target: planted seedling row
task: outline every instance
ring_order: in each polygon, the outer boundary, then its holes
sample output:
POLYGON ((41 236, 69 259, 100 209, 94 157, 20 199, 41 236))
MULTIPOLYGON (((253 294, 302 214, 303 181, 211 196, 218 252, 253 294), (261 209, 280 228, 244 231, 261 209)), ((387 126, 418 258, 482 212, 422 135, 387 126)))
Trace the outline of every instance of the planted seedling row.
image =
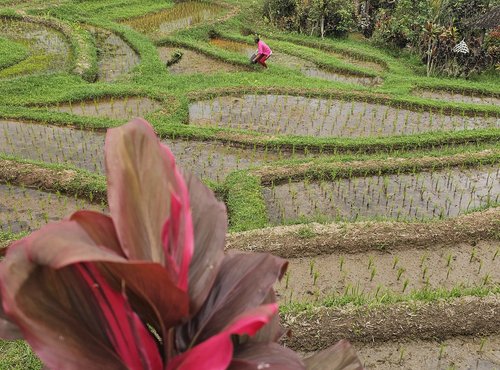
POLYGON ((289 182, 281 185, 265 187, 263 193, 267 206, 269 218, 272 224, 281 224, 293 221, 317 219, 322 220, 340 220, 355 221, 365 219, 422 220, 431 218, 438 219, 457 216, 472 210, 497 204, 500 199, 500 171, 498 167, 485 166, 471 169, 450 168, 439 171, 420 172, 409 174, 344 178, 333 181, 310 182, 306 180, 299 182, 289 182))
POLYGON ((332 99, 321 99, 281 95, 246 95, 240 98, 234 97, 223 97, 192 103, 189 108, 190 123, 196 125, 214 125, 219 127, 257 131, 262 133, 328 137, 360 137, 406 135, 435 131, 453 131, 500 127, 500 119, 496 117, 471 117, 463 115, 451 115, 423 110, 413 111, 377 104, 355 101, 344 101, 332 99))
POLYGON ((205 2, 188 1, 175 4, 172 8, 152 14, 150 14, 124 21, 123 23, 135 29, 140 32, 153 37, 158 37, 165 36, 171 33, 215 18, 223 12, 224 8, 217 4, 205 2))
POLYGON ((59 193, 54 194, 38 190, 4 184, 0 184, 0 231, 12 233, 17 233, 25 231, 31 232, 52 221, 61 220, 77 210, 84 209, 99 211, 106 211, 105 204, 95 205, 85 200, 72 197, 65 196, 59 193))
MULTIPOLYGON (((61 127, 21 122, 0 121, 0 152, 18 157, 52 163, 66 163, 95 172, 104 173, 104 132, 80 130, 67 127, 61 127)), ((166 139, 162 141, 173 151, 177 162, 184 170, 192 172, 201 177, 221 182, 227 174, 235 170, 257 166, 263 163, 296 156, 286 152, 280 153, 255 148, 249 149, 238 148, 217 142, 211 142, 166 139)))
POLYGON ((289 267, 285 276, 277 287, 279 299, 285 302, 313 302, 320 301, 330 296, 342 297, 362 295, 374 298, 387 294, 400 294, 423 289, 451 289, 457 286, 493 286, 500 283, 500 241, 482 241, 478 243, 463 243, 448 247, 437 245, 430 245, 424 249, 404 249, 390 253, 374 249, 368 253, 343 254, 339 253, 311 258, 289 258, 289 267))

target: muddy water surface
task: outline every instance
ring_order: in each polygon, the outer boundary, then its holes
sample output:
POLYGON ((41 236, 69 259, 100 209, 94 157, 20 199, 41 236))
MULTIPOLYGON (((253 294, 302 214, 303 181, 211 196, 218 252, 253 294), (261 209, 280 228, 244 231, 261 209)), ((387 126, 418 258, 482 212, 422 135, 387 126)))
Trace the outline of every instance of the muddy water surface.
POLYGON ((500 370, 500 335, 484 337, 456 337, 442 341, 427 341, 387 342, 368 344, 355 344, 356 351, 366 369, 387 370, 408 370, 425 369, 448 370, 454 369, 467 370, 500 370))
POLYGON ((490 117, 470 117, 458 115, 447 115, 435 112, 418 112, 365 102, 333 100, 281 95, 245 95, 241 97, 220 97, 210 100, 192 103, 189 108, 189 118, 192 125, 214 125, 220 127, 251 130, 269 134, 280 134, 329 137, 359 137, 407 135, 433 131, 455 131, 459 130, 500 127, 500 118, 490 117))
POLYGON ((476 96, 457 93, 441 91, 436 91, 418 90, 414 93, 418 96, 425 98, 451 102, 480 104, 500 106, 500 98, 494 97, 480 96, 476 96))
POLYGON ((114 81, 123 75, 131 71, 135 66, 139 64, 140 59, 136 52, 121 38, 117 35, 107 30, 90 27, 90 30, 95 38, 98 51, 98 80, 108 82, 114 81))
POLYGON ((161 47, 158 49, 162 61, 166 63, 171 60, 173 54, 177 51, 183 52, 181 60, 168 68, 169 71, 174 74, 193 74, 197 73, 206 74, 210 74, 224 72, 236 72, 244 70, 244 69, 206 56, 188 49, 182 49, 171 47, 161 47))
POLYGON ((0 184, 0 231, 17 233, 23 231, 32 231, 38 229, 47 223, 65 218, 77 210, 84 209, 104 212, 106 208, 103 206, 93 205, 84 200, 58 194, 54 194, 32 189, 25 188, 4 184, 0 184))
MULTIPOLYGON (((67 127, 48 126, 40 124, 0 121, 0 152, 6 154, 34 160, 56 163, 66 163, 95 172, 104 173, 104 162, 103 158, 104 142, 104 132, 96 132, 80 130, 67 127)), ((166 139, 162 142, 169 146, 176 158, 177 162, 184 170, 192 172, 198 176, 216 181, 222 181, 228 173, 238 169, 244 169, 267 162, 290 157, 290 153, 276 153, 269 151, 238 148, 216 142, 188 141, 166 139)))
MULTIPOLYGON (((382 81, 378 78, 361 77, 344 74, 336 73, 319 68, 313 63, 295 56, 282 53, 278 51, 274 51, 267 63, 271 64, 275 63, 286 67, 299 70, 306 76, 318 78, 332 81, 368 85, 375 85, 382 81)), ((247 44, 230 40, 218 39, 211 39, 210 44, 220 48, 246 55, 249 59, 256 51, 257 47, 247 44)))
POLYGON ((187 28, 191 26, 215 19, 219 15, 226 9, 218 5, 204 2, 187 1, 175 4, 172 8, 153 14, 146 15, 125 21, 124 23, 141 32, 153 37, 159 37, 164 36, 176 31, 187 28))
POLYGON ((91 101, 77 101, 70 103, 61 104, 57 106, 53 106, 48 108, 62 112, 78 115, 96 117, 103 117, 122 120, 129 120, 138 117, 143 117, 147 114, 155 111, 161 109, 161 104, 157 101, 149 98, 141 97, 128 97, 124 98, 110 98, 91 101))
POLYGON ((427 249, 404 249, 390 253, 374 250, 368 253, 336 254, 311 258, 295 258, 289 259, 288 275, 276 287, 281 300, 289 302, 292 295, 292 301, 304 301, 308 302, 328 297, 349 294, 362 294, 373 298, 387 293, 396 295, 426 288, 450 290, 459 285, 470 286, 481 286, 485 284, 500 284, 500 241, 484 241, 474 245, 463 243, 448 248, 430 244, 427 249))
POLYGON ((345 220, 350 221, 382 218, 400 220, 417 220, 429 218, 440 218, 453 217, 500 200, 500 168, 494 166, 466 169, 452 168, 442 171, 395 175, 362 177, 338 180, 333 182, 310 182, 305 181, 280 185, 273 187, 265 187, 263 191, 271 224, 277 224, 304 219, 333 220, 345 220))
POLYGON ((2 76, 8 76, 26 73, 35 73, 54 72, 68 70, 71 66, 72 52, 70 44, 64 35, 60 32, 46 26, 29 22, 4 18, 0 18, 0 36, 22 44, 29 48, 30 52, 30 56, 20 64, 8 68, 2 71, 2 76), (19 68, 26 63, 26 70, 19 68))

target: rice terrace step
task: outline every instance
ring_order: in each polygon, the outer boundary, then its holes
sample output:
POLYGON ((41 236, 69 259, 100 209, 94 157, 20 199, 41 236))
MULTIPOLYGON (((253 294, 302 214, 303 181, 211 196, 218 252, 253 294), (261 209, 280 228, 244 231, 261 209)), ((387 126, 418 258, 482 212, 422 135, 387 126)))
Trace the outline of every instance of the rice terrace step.
MULTIPOLYGON (((139 117, 148 121, 158 138, 121 155, 152 150, 160 143, 169 148, 190 189, 199 189, 193 173, 222 203, 199 216, 207 193, 189 193, 195 231, 194 245, 211 248, 214 236, 229 257, 234 253, 270 253, 288 262, 272 293, 257 290, 269 273, 259 262, 260 276, 246 276, 250 293, 260 296, 256 304, 277 302, 278 314, 258 337, 277 334, 277 316, 287 334, 270 346, 280 353, 298 352, 300 358, 324 356, 329 360, 314 369, 336 368, 339 359, 323 351, 343 339, 351 343, 364 369, 500 369, 500 85, 498 4, 481 0, 471 8, 465 1, 438 2, 431 11, 428 2, 395 1, 221 0, 0 0, 0 279, 17 276, 18 270, 1 275, 13 243, 82 209, 109 214, 108 189, 117 183, 106 177, 106 132, 139 117), (258 48, 256 37, 273 51, 265 66, 249 61, 258 48), (200 224, 209 225, 207 234, 198 234, 200 224), (219 223, 225 210, 228 224, 219 223)), ((136 318, 145 328, 144 336, 158 347, 163 369, 171 357, 197 347, 198 336, 189 344, 177 328, 171 345, 153 314, 141 312, 136 318)), ((0 369, 45 369, 44 352, 21 341, 0 340, 0 369)), ((131 302, 130 310, 140 312, 135 301, 142 293, 119 279, 109 281, 119 302, 131 302)), ((169 178, 170 211, 183 213, 178 185, 169 178)), ((129 166, 146 180, 157 174, 145 165, 158 158, 151 156, 129 166)), ((255 344, 232 341, 232 357, 247 355, 255 344)), ((161 209, 158 195, 141 189, 139 202, 148 198, 153 213, 161 209)), ((0 281, 0 334, 9 299, 0 281)), ((57 295, 51 280, 36 291, 57 295)), ((99 234, 110 220, 104 216, 95 232, 99 234)), ((235 295, 234 303, 245 303, 246 293, 235 295)), ((111 345, 108 358, 123 358, 111 345)), ((24 288, 45 280, 45 274, 30 281, 24 288)), ((250 368, 272 366, 267 359, 250 368)), ((105 292, 99 283, 87 292, 105 292)), ((123 182, 122 190, 142 185, 123 182)), ((113 275, 101 265, 104 280, 113 275)), ((83 321, 78 310, 73 310, 75 321, 83 321)), ((40 316, 42 305, 37 303, 32 308, 40 316)), ((87 273, 97 265, 86 261, 87 273)), ((161 237, 176 239, 164 229, 161 237)), ((70 271, 61 266, 53 275, 70 271)), ((213 263, 203 272, 209 276, 213 263)))

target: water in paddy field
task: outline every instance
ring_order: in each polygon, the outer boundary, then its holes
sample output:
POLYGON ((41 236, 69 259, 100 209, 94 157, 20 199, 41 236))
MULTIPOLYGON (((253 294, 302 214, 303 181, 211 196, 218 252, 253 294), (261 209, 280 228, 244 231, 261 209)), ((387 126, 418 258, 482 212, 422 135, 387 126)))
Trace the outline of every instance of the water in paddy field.
POLYGON ((119 36, 107 30, 90 27, 91 32, 95 38, 98 51, 98 80, 100 81, 111 82, 116 80, 121 76, 131 71, 140 61, 138 54, 119 36))
POLYGON ((240 67, 214 59, 188 49, 180 49, 172 47, 161 47, 158 49, 161 60, 165 63, 171 60, 173 54, 177 51, 181 51, 183 55, 180 61, 167 68, 173 74, 193 74, 197 73, 204 74, 210 74, 224 72, 236 72, 244 70, 242 67, 240 67))
POLYGON ((311 182, 305 181, 295 182, 264 188, 263 193, 266 201, 270 222, 275 224, 302 219, 319 219, 353 221, 362 219, 385 218, 397 220, 417 220, 429 218, 444 218, 457 216, 471 210, 497 203, 500 199, 500 168, 484 166, 470 169, 451 168, 440 171, 396 175, 342 178, 335 181, 311 182))
MULTIPOLYGON (((89 131, 70 128, 23 122, 0 121, 0 153, 45 162, 69 164, 94 172, 104 173, 104 143, 105 135, 104 131, 89 131)), ((235 147, 218 142, 190 141, 167 139, 161 141, 168 146, 176 157, 176 162, 183 170, 191 172, 202 178, 210 179, 216 181, 222 181, 230 172, 255 166, 268 162, 292 157, 291 153, 279 153, 257 149, 248 149, 235 147)))
POLYGON ((471 117, 459 115, 448 115, 437 112, 419 111, 412 111, 374 103, 280 95, 245 95, 241 97, 219 97, 212 100, 193 102, 189 108, 189 124, 203 126, 207 125, 227 128, 251 130, 267 134, 278 134, 327 137, 369 137, 407 135, 436 131, 452 131, 500 127, 500 117, 471 117))
MULTIPOLYGON (((38 72, 54 72, 66 70, 70 69, 71 63, 72 53, 70 44, 62 33, 44 25, 23 21, 5 18, 0 18, 0 36, 22 44, 28 47, 31 55, 27 58, 35 64, 39 64, 38 70, 34 71, 30 70, 29 73, 38 72)), ((3 73, 8 73, 8 68, 3 71, 3 73)))
POLYGON ((99 117, 122 120, 129 120, 138 117, 143 117, 147 114, 161 109, 162 105, 158 101, 143 97, 126 97, 124 98, 109 98, 90 101, 77 101, 70 103, 66 103, 55 106, 49 106, 48 109, 77 115, 95 117, 99 117))
POLYGON ((153 14, 145 15, 122 22, 141 32, 153 37, 158 37, 165 36, 173 32, 214 19, 226 9, 219 5, 200 2, 194 2, 184 2, 176 4, 171 8, 153 14))
MULTIPOLYGON (((285 67, 299 70, 306 76, 332 81, 359 84, 369 86, 375 85, 381 82, 381 78, 363 77, 332 72, 324 69, 319 68, 313 63, 298 57, 282 53, 278 51, 274 51, 267 63, 272 64, 274 63, 285 67)), ((249 59, 256 51, 257 47, 247 44, 230 40, 219 39, 215 38, 210 40, 210 44, 217 47, 230 51, 246 55, 249 59)))
POLYGON ((84 200, 59 194, 55 194, 42 191, 4 184, 0 184, 0 232, 7 232, 18 233, 24 231, 33 231, 52 221, 60 220, 68 216, 79 209, 84 209, 104 212, 106 209, 104 205, 94 205, 84 200))
POLYGON ((441 91, 435 91, 421 90, 415 92, 416 95, 424 98, 438 100, 453 102, 464 103, 469 103, 491 105, 500 106, 500 98, 494 97, 469 95, 451 92, 441 91))

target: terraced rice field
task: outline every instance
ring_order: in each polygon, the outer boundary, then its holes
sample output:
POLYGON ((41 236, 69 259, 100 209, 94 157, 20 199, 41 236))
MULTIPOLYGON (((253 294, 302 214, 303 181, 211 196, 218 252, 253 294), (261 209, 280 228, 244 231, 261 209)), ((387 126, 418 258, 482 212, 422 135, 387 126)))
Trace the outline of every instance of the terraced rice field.
POLYGON ((500 117, 471 117, 428 111, 417 111, 366 102, 311 98, 281 95, 245 95, 241 97, 220 97, 210 100, 194 102, 189 106, 189 118, 191 125, 212 126, 255 131, 268 134, 279 134, 328 137, 364 137, 408 135, 436 131, 453 131, 500 127, 500 117))
MULTIPOLYGON (((278 51, 274 51, 268 62, 270 64, 275 64, 300 71, 305 75, 311 77, 332 81, 359 84, 369 86, 376 85, 382 81, 378 78, 353 76, 346 73, 337 73, 324 69, 318 67, 313 63, 298 57, 288 54, 282 53, 278 51)), ((210 40, 210 44, 219 48, 242 54, 249 58, 256 52, 256 46, 235 41, 215 38, 210 40)))
POLYGON ((42 73, 46 73, 69 70, 70 65, 70 61, 72 57, 72 51, 69 43, 62 33, 42 24, 37 24, 20 20, 0 17, 0 36, 16 42, 27 47, 29 51, 29 57, 17 65, 12 66, 0 71, 0 77, 11 77, 25 74, 42 73))
POLYGON ((33 231, 38 229, 47 223, 65 218, 80 209, 84 209, 102 211, 106 209, 105 205, 99 206, 93 205, 87 201, 58 194, 49 193, 38 190, 4 184, 0 184, 0 232, 4 232, 17 233, 25 231, 33 231))
POLYGON ((271 223, 276 224, 299 220, 315 219, 356 221, 362 219, 379 219, 384 218, 402 220, 454 217, 468 211, 498 203, 500 196, 500 169, 496 166, 490 167, 467 169, 452 168, 442 171, 380 176, 342 178, 332 182, 311 182, 307 181, 278 185, 264 189, 263 193, 265 198, 271 223))
POLYGON ((68 113, 76 115, 92 117, 104 117, 112 119, 129 120, 138 117, 142 117, 161 108, 161 104, 154 100, 148 98, 138 97, 127 97, 123 98, 118 98, 96 99, 92 101, 80 101, 60 104, 54 107, 50 107, 47 109, 53 109, 59 112, 68 113))
POLYGON ((166 63, 171 60, 174 53, 179 51, 183 54, 181 60, 168 68, 172 74, 193 74, 198 73, 205 74, 209 74, 225 72, 235 72, 242 71, 243 68, 219 61, 205 56, 188 49, 181 49, 170 47, 161 47, 159 50, 160 58, 166 63))
MULTIPOLYGON (((68 127, 49 126, 25 122, 5 121, 0 121, 0 145, 3 153, 24 158, 51 163, 68 164, 95 172, 104 173, 104 143, 105 135, 104 131, 92 131, 80 130, 68 127)), ((184 170, 195 173, 199 177, 221 182, 232 171, 244 169, 261 164, 292 157, 292 153, 284 152, 277 152, 259 149, 247 149, 216 142, 191 141, 168 139, 163 139, 162 142, 169 147, 176 157, 178 163, 184 170)), ((299 158, 301 154, 295 154, 294 157, 299 158)))
MULTIPOLYGON (((171 149, 181 170, 199 176, 226 206, 229 220, 225 250, 270 253, 289 260, 288 271, 275 286, 282 324, 293 333, 280 341, 307 357, 345 338, 352 343, 366 369, 500 369, 500 145, 500 85, 494 71, 466 80, 424 76, 425 66, 415 58, 398 58, 370 40, 351 34, 342 39, 288 33, 262 21, 263 0, 248 2, 232 0, 213 1, 95 0, 4 0, 0 2, 0 232, 0 248, 25 235, 83 208, 108 213, 104 158, 105 130, 137 117, 147 117, 163 144, 171 149), (256 33, 274 50, 267 69, 249 63, 256 33), (171 64, 177 51, 183 56, 171 64)), ((42 363, 24 342, 0 340, 0 369, 43 369, 42 363)))
POLYGON ((112 32, 102 29, 91 27, 90 30, 95 38, 98 55, 98 80, 108 82, 114 81, 121 76, 130 72, 135 66, 139 64, 140 59, 136 52, 121 38, 112 32))
POLYGON ((224 12, 224 8, 216 4, 212 4, 205 2, 186 1, 178 3, 171 8, 163 11, 129 20, 124 23, 147 35, 155 37, 164 36, 169 34, 175 31, 184 29, 209 20, 212 20, 224 12))

